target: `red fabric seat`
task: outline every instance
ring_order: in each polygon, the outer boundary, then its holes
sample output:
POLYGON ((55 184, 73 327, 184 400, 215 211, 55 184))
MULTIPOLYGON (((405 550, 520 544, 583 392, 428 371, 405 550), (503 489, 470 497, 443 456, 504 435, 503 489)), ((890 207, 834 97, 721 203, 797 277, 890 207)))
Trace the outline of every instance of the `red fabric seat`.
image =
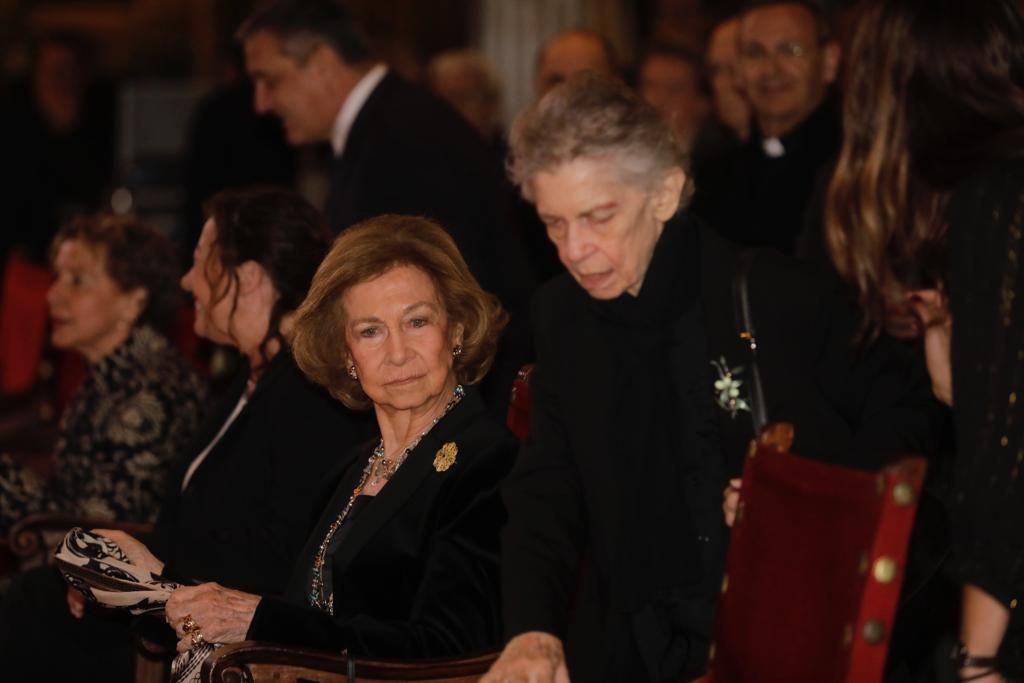
POLYGON ((53 280, 52 274, 48 268, 32 264, 16 254, 12 254, 6 263, 3 282, 2 298, 0 302, 0 392, 6 395, 16 395, 29 391, 37 380, 48 334, 48 308, 45 296, 53 280))
POLYGON ((529 379, 534 367, 534 364, 527 364, 520 369, 513 383, 511 398, 506 419, 507 426, 521 441, 525 439, 529 431, 530 398, 529 379))
MULTIPOLYGON (((42 362, 49 348, 49 314, 46 296, 54 278, 49 268, 31 263, 13 253, 8 260, 4 274, 2 295, 0 299, 0 394, 11 396, 30 391, 39 379, 42 362)), ((52 355, 52 371, 56 372, 55 384, 56 414, 60 414, 73 394, 85 379, 87 372, 86 362, 78 353, 67 351, 60 351, 52 355)), ((208 375, 208 368, 200 350, 201 341, 193 331, 194 313, 192 307, 182 307, 170 331, 170 339, 194 369, 202 376, 208 375)))
POLYGON ((894 615, 904 574, 906 550, 927 463, 921 458, 909 458, 876 474, 813 462, 760 442, 745 463, 740 503, 731 537, 726 576, 723 581, 709 678, 713 683, 832 682, 868 683, 881 681, 894 615))

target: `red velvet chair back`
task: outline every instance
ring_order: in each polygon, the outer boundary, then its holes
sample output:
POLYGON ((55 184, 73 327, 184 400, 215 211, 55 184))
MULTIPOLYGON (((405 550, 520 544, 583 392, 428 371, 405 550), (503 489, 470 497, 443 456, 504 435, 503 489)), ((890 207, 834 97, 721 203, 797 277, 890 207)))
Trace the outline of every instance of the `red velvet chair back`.
POLYGON ((513 384, 511 398, 507 414, 507 426, 521 441, 525 439, 529 432, 530 396, 529 379, 534 367, 534 364, 527 364, 518 372, 513 384))
POLYGON ((48 324, 48 307, 46 301, 46 294, 53 280, 52 274, 48 268, 32 264, 13 253, 6 263, 3 281, 2 297, 0 301, 0 392, 6 395, 16 395, 29 391, 36 381, 47 340, 48 324))
POLYGON ((801 683, 867 683, 881 681, 892 624, 904 574, 906 550, 927 463, 921 458, 910 458, 875 474, 811 461, 762 443, 753 447, 744 469, 740 502, 731 538, 726 575, 723 580, 709 680, 715 683, 801 683))

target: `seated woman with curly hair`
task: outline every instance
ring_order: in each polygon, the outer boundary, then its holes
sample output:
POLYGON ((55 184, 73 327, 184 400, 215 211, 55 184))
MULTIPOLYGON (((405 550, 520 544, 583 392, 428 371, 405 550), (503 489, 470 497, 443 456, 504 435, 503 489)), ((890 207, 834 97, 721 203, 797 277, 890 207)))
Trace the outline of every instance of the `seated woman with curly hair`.
POLYGON ((63 417, 50 478, 44 480, 10 456, 0 455, 0 534, 25 515, 41 512, 62 512, 100 519, 151 521, 156 515, 171 461, 192 437, 200 418, 200 384, 162 332, 181 304, 175 249, 166 236, 131 219, 100 215, 78 218, 65 225, 54 238, 51 253, 56 278, 47 295, 52 325, 52 345, 82 354, 89 363, 88 376, 71 401, 63 417))

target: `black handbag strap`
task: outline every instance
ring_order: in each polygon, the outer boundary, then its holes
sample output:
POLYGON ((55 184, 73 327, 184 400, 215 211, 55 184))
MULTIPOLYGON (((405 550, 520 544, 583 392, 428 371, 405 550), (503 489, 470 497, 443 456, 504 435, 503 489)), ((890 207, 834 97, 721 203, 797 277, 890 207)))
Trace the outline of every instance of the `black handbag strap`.
POLYGON ((755 436, 759 434, 767 423, 767 411, 759 369, 757 347, 757 337, 751 309, 748 287, 749 273, 757 253, 757 249, 742 249, 738 254, 733 283, 734 310, 740 338, 749 343, 750 353, 750 395, 749 400, 755 436))

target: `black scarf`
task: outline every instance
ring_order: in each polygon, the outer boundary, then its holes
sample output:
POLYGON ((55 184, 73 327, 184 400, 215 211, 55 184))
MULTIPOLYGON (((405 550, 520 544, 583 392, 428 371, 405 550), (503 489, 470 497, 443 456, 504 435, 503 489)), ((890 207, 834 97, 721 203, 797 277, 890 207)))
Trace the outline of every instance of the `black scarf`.
POLYGON ((632 626, 633 638, 651 680, 666 680, 699 673, 704 665, 724 540, 720 510, 722 467, 715 426, 700 288, 700 239, 696 223, 682 216, 667 223, 657 243, 638 297, 625 294, 611 301, 591 302, 606 325, 622 366, 624 397, 612 428, 614 451, 623 464, 620 490, 623 518, 616 546, 621 550, 616 574, 621 582, 612 588, 622 599, 623 619, 632 626))
POLYGON ((633 613, 655 602, 670 602, 692 593, 696 584, 703 583, 708 570, 701 545, 709 525, 707 500, 694 500, 707 492, 693 490, 693 483, 717 454, 700 296, 700 245, 696 223, 678 218, 666 224, 656 246, 638 296, 625 294, 613 300, 591 302, 600 317, 605 321, 623 368, 625 394, 614 427, 615 452, 622 462, 621 490, 623 517, 619 574, 625 583, 617 588, 625 598, 625 608, 633 613))

